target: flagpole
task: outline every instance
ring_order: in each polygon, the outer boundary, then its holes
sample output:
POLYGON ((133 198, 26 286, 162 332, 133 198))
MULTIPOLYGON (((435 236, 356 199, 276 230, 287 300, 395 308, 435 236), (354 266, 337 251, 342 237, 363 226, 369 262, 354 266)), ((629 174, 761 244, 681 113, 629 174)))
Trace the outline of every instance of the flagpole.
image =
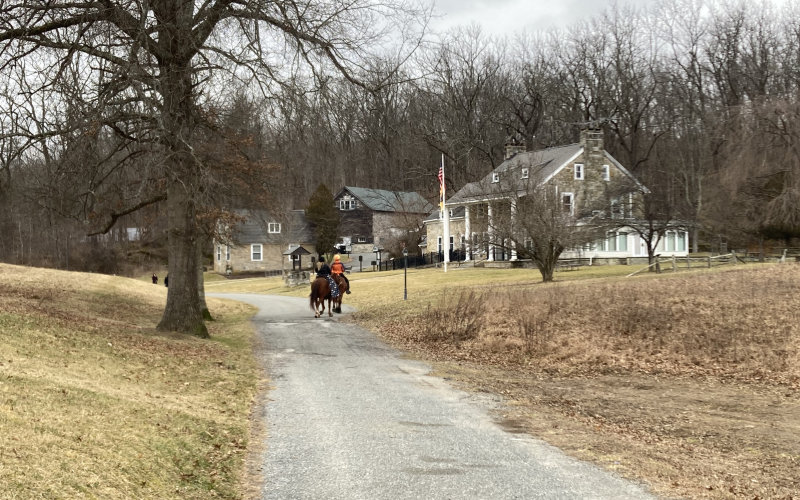
POLYGON ((442 186, 441 190, 443 213, 443 233, 444 261, 443 268, 445 273, 447 272, 447 268, 449 261, 450 241, 449 220, 450 222, 449 211, 446 205, 446 185, 444 173, 444 153, 442 153, 441 161, 442 179, 442 186))

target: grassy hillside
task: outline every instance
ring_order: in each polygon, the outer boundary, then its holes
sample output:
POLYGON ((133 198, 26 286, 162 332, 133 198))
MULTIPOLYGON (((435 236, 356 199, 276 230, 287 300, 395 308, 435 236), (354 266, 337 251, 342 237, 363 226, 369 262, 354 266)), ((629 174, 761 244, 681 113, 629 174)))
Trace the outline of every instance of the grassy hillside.
POLYGON ((247 321, 252 311, 244 306, 210 302, 219 321, 210 324, 211 340, 159 333, 154 330, 166 298, 166 289, 143 281, 107 276, 0 265, 0 429, 0 490, 4 498, 239 498, 245 449, 248 441, 250 404, 256 389, 256 368, 251 349, 252 331, 247 321))

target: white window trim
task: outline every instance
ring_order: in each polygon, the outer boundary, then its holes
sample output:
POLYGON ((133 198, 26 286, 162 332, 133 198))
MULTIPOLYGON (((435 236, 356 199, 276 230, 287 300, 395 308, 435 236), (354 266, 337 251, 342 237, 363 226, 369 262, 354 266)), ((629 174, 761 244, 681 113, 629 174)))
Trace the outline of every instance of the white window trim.
POLYGON ((570 200, 570 210, 569 215, 574 215, 575 207, 575 200, 574 193, 570 192, 562 192, 561 195, 561 202, 562 208, 564 205, 564 198, 569 196, 570 200))
POLYGON ((585 176, 585 167, 583 163, 575 163, 574 166, 574 179, 577 180, 583 180, 585 176))
POLYGON ((529 177, 529 169, 527 168, 522 168, 521 173, 521 178, 524 179, 528 179, 529 177))
POLYGON ((230 258, 231 254, 230 249, 230 245, 226 245, 226 261, 230 261, 231 260, 230 258))
POLYGON ((221 252, 221 245, 217 245, 216 252, 217 261, 220 262, 222 253, 221 252))
POLYGON ((500 179, 500 175, 498 172, 494 172, 493 174, 492 172, 492 183, 498 183, 500 179))
POLYGON ((251 261, 263 261, 263 245, 261 244, 251 244, 251 261), (256 253, 258 253, 259 257, 258 259, 254 258, 256 253), (258 247, 258 252, 255 251, 256 247, 258 247))
POLYGON ((443 251, 442 240, 442 236, 438 236, 437 239, 437 252, 440 253, 443 251))
POLYGON ((602 168, 602 179, 605 181, 610 181, 610 166, 608 165, 603 165, 602 168))
POLYGON ((272 234, 276 234, 281 233, 281 223, 271 222, 269 223, 268 224, 268 233, 272 234))
POLYGON ((451 252, 454 251, 454 236, 451 235, 449 238, 449 249, 451 252))
POLYGON ((339 209, 342 211, 348 211, 356 209, 357 204, 355 199, 349 196, 347 196, 340 199, 339 204, 339 209))

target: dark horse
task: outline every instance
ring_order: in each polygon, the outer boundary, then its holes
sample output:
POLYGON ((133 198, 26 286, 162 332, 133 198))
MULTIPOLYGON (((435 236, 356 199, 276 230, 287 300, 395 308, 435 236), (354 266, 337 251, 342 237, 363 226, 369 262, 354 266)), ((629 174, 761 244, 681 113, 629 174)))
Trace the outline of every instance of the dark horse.
POLYGON ((332 306, 332 301, 329 284, 327 278, 320 276, 313 281, 311 285, 310 306, 315 312, 315 318, 319 318, 325 310, 325 302, 327 299, 328 305, 328 311, 329 317, 333 317, 332 306))
POLYGON ((333 307, 333 311, 337 313, 341 313, 341 306, 343 297, 347 291, 349 287, 347 281, 342 277, 333 273, 333 280, 337 283, 339 290, 338 298, 332 299, 334 308, 333 307))

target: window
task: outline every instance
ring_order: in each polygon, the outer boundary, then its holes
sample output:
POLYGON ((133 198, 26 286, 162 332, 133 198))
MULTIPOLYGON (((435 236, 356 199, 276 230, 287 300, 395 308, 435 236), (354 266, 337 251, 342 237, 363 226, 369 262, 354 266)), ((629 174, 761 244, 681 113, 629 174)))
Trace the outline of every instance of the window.
POLYGON ((623 232, 619 233, 618 232, 618 237, 617 250, 622 252, 626 252, 628 248, 627 244, 628 234, 623 232))
POLYGON ((521 178, 524 179, 528 179, 529 177, 529 169, 527 168, 522 168, 521 173, 521 178))
POLYGON ((500 174, 496 172, 492 174, 492 182, 494 183, 498 183, 500 179, 500 174))
POLYGON ((605 250, 611 252, 617 251, 617 237, 615 233, 608 233, 605 243, 605 250))
POLYGON ((251 247, 251 260, 254 261, 261 261, 262 259, 262 245, 260 244, 252 244, 251 247))
POLYGON ((675 236, 676 236, 675 232, 669 231, 671 232, 667 232, 666 237, 666 251, 669 252, 674 252, 675 250, 675 246, 676 240, 675 236))
POLYGON ((344 211, 353 210, 357 207, 357 201, 349 196, 345 196, 340 200, 339 205, 340 210, 344 211))
POLYGON ((449 250, 452 252, 454 249, 454 238, 455 237, 451 236, 449 238, 449 250))
POLYGON ((438 236, 437 239, 437 252, 441 253, 442 251, 442 236, 438 236))
POLYGON ((682 252, 686 251, 686 239, 687 233, 682 231, 678 233, 677 246, 677 251, 682 252))
POLYGON ((572 215, 574 210, 574 202, 573 204, 574 198, 573 193, 562 193, 562 205, 565 212, 572 215))
POLYGON ((216 255, 217 261, 221 261, 221 245, 217 245, 216 251, 216 255))
POLYGON ((360 236, 358 237, 357 238, 357 242, 360 243, 366 243, 366 237, 360 236))
POLYGON ((619 200, 615 199, 611 201, 611 219, 619 219, 624 218, 624 206, 619 200))
POLYGON ((226 261, 230 261, 230 246, 228 245, 226 245, 226 261))
POLYGON ((584 165, 579 163, 575 163, 574 166, 574 178, 577 180, 583 180, 584 178, 584 165))
POLYGON ((610 166, 608 165, 603 165, 602 168, 602 179, 605 181, 610 181, 610 166))
POLYGON ((269 223, 268 226, 268 233, 280 233, 281 231, 281 224, 279 223, 269 223))
POLYGON ((527 251, 532 251, 533 249, 533 242, 531 238, 525 238, 523 244, 525 249, 529 250, 527 251))

